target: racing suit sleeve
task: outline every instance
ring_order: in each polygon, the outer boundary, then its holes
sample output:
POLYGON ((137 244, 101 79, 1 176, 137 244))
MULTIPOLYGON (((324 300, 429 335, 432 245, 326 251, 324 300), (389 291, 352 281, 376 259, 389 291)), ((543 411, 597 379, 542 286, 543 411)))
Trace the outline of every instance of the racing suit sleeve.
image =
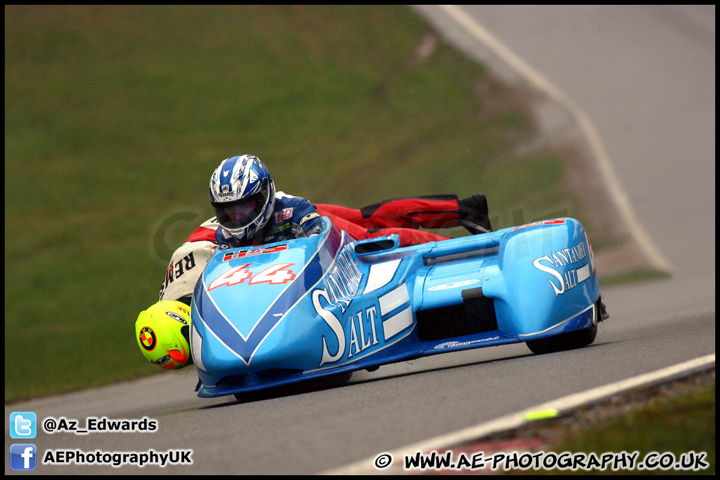
POLYGON ((295 210, 290 224, 291 228, 291 234, 296 238, 306 237, 318 234, 322 232, 322 220, 314 205, 306 199, 298 197, 294 197, 298 202, 298 206, 295 210))

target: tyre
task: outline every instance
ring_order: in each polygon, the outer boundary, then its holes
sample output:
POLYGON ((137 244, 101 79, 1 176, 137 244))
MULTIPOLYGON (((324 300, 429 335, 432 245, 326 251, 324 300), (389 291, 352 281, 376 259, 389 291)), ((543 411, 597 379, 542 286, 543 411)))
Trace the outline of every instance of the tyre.
POLYGON ((538 340, 534 340, 526 342, 527 345, 532 352, 536 354, 540 354, 551 353, 579 348, 592 344, 596 337, 597 331, 597 318, 600 313, 599 308, 599 300, 594 306, 595 309, 593 323, 591 327, 582 330, 574 331, 538 340))

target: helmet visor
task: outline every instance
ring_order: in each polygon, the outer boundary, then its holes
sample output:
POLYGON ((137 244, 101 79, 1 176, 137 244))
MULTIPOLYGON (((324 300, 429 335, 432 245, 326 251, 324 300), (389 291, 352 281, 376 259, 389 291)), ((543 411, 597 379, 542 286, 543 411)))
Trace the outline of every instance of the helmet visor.
POLYGON ((219 223, 224 227, 228 229, 237 229, 246 227, 252 224, 262 213, 267 202, 268 190, 266 181, 261 191, 249 197, 226 203, 212 203, 219 223))

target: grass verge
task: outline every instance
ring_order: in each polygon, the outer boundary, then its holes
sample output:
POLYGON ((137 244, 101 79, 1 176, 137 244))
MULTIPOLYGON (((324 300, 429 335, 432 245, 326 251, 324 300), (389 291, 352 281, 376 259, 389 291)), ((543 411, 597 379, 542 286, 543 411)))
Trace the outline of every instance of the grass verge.
MULTIPOLYGON (((715 475, 715 374, 714 370, 695 374, 687 378, 648 387, 639 388, 612 397, 605 402, 581 408, 566 417, 550 421, 542 421, 515 432, 504 433, 496 438, 543 438, 545 445, 542 450, 559 454, 563 452, 594 454, 599 460, 607 453, 626 453, 625 457, 615 456, 616 465, 609 461, 603 466, 590 464, 588 458, 584 459, 588 468, 568 468, 544 470, 529 469, 521 472, 548 475, 585 474, 704 474, 715 475), (636 454, 634 462, 630 462, 631 455, 636 454)), ((522 471, 510 471, 514 475, 522 471)))
POLYGON ((671 277, 672 275, 666 271, 653 269, 647 269, 641 268, 621 273, 603 276, 600 276, 603 287, 616 286, 626 284, 649 281, 667 279, 671 277))

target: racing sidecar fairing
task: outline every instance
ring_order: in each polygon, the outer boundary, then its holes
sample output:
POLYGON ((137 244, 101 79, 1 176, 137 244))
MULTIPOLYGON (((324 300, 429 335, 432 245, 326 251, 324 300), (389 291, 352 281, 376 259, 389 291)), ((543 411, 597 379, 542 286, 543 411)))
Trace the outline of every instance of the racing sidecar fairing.
POLYGON ((525 341, 536 354, 592 344, 600 314, 600 289, 590 242, 580 222, 572 218, 559 218, 483 234, 400 248, 397 235, 357 241, 323 217, 323 232, 319 235, 278 243, 216 251, 195 287, 192 304, 191 352, 199 378, 198 396, 215 397, 257 390, 424 356, 525 341))

